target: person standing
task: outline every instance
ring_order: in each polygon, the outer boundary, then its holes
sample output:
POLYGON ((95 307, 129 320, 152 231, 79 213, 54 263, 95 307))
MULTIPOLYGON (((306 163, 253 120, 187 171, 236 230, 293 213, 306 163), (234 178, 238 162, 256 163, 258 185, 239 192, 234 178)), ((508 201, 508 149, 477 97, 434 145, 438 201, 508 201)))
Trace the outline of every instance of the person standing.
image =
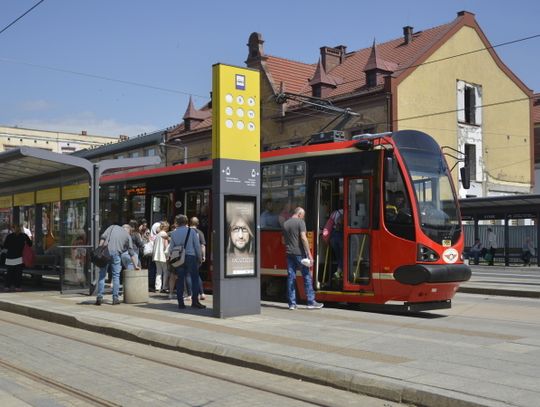
POLYGON ((524 263, 524 266, 530 266, 530 262, 531 258, 535 255, 535 250, 534 246, 530 237, 527 237, 524 242, 522 246, 522 255, 521 257, 524 263))
POLYGON ((338 209, 333 211, 330 217, 333 221, 333 226, 330 235, 330 245, 334 254, 336 258, 337 264, 337 269, 335 273, 336 278, 339 279, 343 277, 343 248, 344 250, 343 241, 344 236, 343 233, 343 209, 338 209))
MULTIPOLYGON (((201 249, 201 260, 198 266, 199 293, 198 291, 199 300, 205 300, 205 295, 204 293, 202 280, 200 276, 200 269, 201 265, 205 262, 206 258, 206 242, 204 234, 201 230, 198 229, 199 223, 199 219, 196 217, 192 217, 190 220, 190 227, 192 231, 197 232, 201 249)), ((192 283, 190 274, 186 274, 186 282, 188 290, 188 295, 192 295, 192 283)))
POLYGON ((102 305, 105 285, 105 279, 107 274, 107 270, 111 267, 112 279, 112 294, 113 300, 112 305, 120 305, 119 296, 120 274, 122 266, 121 259, 121 253, 128 251, 136 270, 140 270, 133 245, 129 234, 123 227, 116 225, 110 225, 101 236, 99 246, 107 245, 111 258, 108 264, 100 268, 96 301, 95 305, 102 305))
POLYGON ((297 309, 295 284, 296 280, 296 270, 300 268, 304 281, 305 290, 307 298, 307 309, 320 309, 325 305, 315 301, 315 294, 313 289, 312 280, 309 269, 306 265, 302 264, 302 260, 307 258, 313 265, 313 258, 310 251, 306 233, 305 216, 304 208, 298 207, 294 211, 292 217, 285 221, 283 225, 283 233, 286 251, 288 276, 287 281, 288 304, 291 311, 297 309))
POLYGON ((181 266, 176 268, 178 278, 176 286, 177 292, 178 307, 181 309, 185 308, 183 293, 186 274, 190 273, 192 281, 192 308, 204 309, 206 306, 200 303, 198 297, 199 290, 198 267, 202 259, 202 254, 198 235, 192 229, 188 227, 188 217, 182 214, 178 214, 175 219, 175 223, 179 226, 172 232, 170 244, 172 248, 183 246, 185 251, 185 261, 181 266))
POLYGON ((144 255, 143 248, 144 250, 144 242, 142 236, 139 231, 139 226, 136 220, 133 219, 129 221, 129 225, 131 228, 131 233, 130 233, 133 243, 135 251, 137 252, 139 263, 142 267, 141 260, 144 255))
POLYGON ((494 264, 494 258, 497 247, 497 238, 495 234, 491 228, 487 228, 487 242, 486 247, 488 252, 490 256, 488 261, 488 265, 493 266, 494 264))
POLYGON ((169 231, 169 223, 163 220, 160 224, 160 230, 155 239, 154 243, 152 259, 155 263, 156 267, 156 271, 155 290, 164 293, 168 293, 169 285, 169 274, 166 251, 169 244, 169 236, 167 232, 169 231))
POLYGON ((32 242, 26 233, 23 232, 21 225, 13 225, 13 232, 7 236, 4 242, 4 249, 7 250, 5 263, 6 265, 7 271, 4 291, 21 291, 23 263, 23 250, 26 244, 32 247, 32 242))

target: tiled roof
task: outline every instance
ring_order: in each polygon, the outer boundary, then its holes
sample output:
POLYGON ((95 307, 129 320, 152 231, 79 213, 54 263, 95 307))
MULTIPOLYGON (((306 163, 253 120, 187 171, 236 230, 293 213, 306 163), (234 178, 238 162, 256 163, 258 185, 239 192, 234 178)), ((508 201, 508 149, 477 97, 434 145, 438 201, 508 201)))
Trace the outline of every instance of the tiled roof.
POLYGON ((185 113, 183 117, 184 120, 189 119, 204 120, 211 116, 211 112, 207 110, 201 109, 202 110, 197 110, 194 106, 193 101, 191 95, 190 97, 188 105, 188 106, 185 113))
POLYGON ((266 64, 268 71, 271 75, 271 79, 273 82, 275 89, 279 89, 280 83, 285 82, 285 91, 293 93, 300 93, 307 88, 310 89, 308 82, 314 75, 317 65, 316 63, 312 64, 307 64, 269 55, 266 60, 266 64))
MULTIPOLYGON (((399 70, 394 72, 394 76, 398 76, 406 68, 413 64, 427 51, 432 47, 448 32, 457 24, 459 18, 450 23, 418 32, 413 33, 413 40, 406 45, 403 37, 376 45, 377 58, 385 63, 385 66, 399 70)), ((267 69, 275 89, 279 89, 280 81, 284 82, 286 91, 294 93, 307 94, 312 93, 308 82, 314 75, 317 63, 309 64, 293 61, 265 54, 267 69)), ((330 98, 366 89, 366 76, 364 71, 372 51, 372 46, 360 50, 348 53, 343 63, 326 73, 335 77, 342 78, 343 82, 329 94, 330 98)), ((382 84, 384 79, 380 76, 378 84, 382 84)))

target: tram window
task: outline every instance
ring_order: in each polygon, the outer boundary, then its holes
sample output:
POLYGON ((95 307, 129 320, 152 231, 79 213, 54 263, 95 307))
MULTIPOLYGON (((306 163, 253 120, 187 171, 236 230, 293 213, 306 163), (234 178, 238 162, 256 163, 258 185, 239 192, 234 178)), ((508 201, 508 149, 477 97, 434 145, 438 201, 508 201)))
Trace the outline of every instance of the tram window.
POLYGON ((385 212, 384 217, 387 228, 391 233, 408 240, 414 240, 415 236, 410 199, 407 192, 401 171, 399 171, 397 179, 391 182, 385 179, 385 189, 384 193, 385 207, 385 212))
POLYGON ((292 216, 292 212, 296 206, 305 206, 305 191, 306 187, 305 162, 295 162, 293 163, 279 164, 263 167, 262 174, 262 200, 260 222, 262 228, 269 229, 280 229, 285 221, 292 216))
POLYGON ((349 227, 354 228, 369 228, 369 181, 366 179, 354 179, 349 181, 349 227))

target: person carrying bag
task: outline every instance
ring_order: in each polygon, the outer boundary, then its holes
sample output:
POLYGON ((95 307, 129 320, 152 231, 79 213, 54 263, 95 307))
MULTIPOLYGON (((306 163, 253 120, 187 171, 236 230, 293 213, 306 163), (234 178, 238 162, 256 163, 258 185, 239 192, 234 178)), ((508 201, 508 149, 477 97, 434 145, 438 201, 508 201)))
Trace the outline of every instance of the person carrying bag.
POLYGON ((167 254, 168 256, 168 263, 175 268, 182 266, 185 262, 185 248, 191 231, 190 227, 185 238, 183 245, 180 245, 170 248, 171 245, 169 245, 167 254))

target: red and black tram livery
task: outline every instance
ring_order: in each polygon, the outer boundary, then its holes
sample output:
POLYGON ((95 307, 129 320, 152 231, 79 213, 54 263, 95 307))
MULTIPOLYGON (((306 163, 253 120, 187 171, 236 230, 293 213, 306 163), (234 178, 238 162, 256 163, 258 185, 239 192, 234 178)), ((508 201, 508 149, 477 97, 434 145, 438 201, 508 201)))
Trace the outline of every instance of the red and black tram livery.
MULTIPOLYGON (((283 223, 297 206, 305 207, 308 236, 315 261, 312 270, 317 301, 342 302, 416 310, 448 308, 461 282, 469 280, 471 269, 463 263, 464 238, 456 194, 449 169, 441 149, 431 136, 417 131, 405 130, 392 133, 356 136, 354 140, 294 147, 261 153, 261 213, 258 220, 260 230, 261 288, 263 296, 285 296, 286 262, 281 229, 283 223)), ((111 221, 125 221, 113 218, 122 214, 127 217, 137 216, 130 208, 135 208, 152 222, 171 218, 178 213, 199 217, 210 246, 212 227, 211 161, 194 163, 108 176, 103 178, 102 201, 107 212, 107 193, 113 192, 124 196, 124 211, 104 213, 102 217, 111 221), (130 203, 135 195, 127 195, 134 189, 141 192, 136 203, 130 203)), ((203 267, 205 286, 210 290, 212 266, 210 258, 203 267)), ((300 272, 296 282, 300 296, 304 295, 300 272)))

